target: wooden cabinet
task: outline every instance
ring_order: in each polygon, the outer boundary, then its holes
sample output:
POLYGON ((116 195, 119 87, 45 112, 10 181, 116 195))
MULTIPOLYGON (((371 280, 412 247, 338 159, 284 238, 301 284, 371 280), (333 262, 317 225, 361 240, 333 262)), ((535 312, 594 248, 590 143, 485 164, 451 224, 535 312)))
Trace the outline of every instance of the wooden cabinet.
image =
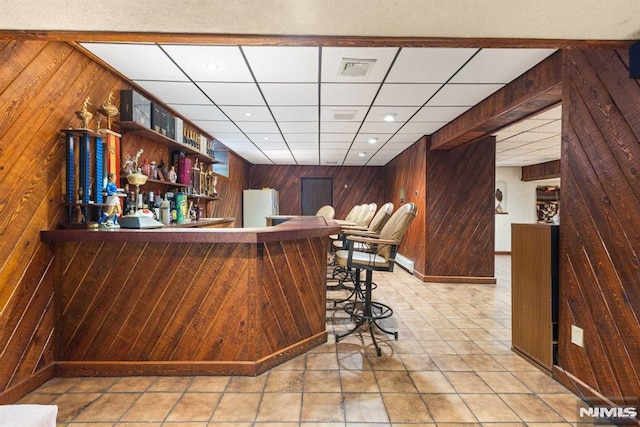
POLYGON ((543 224, 512 224, 512 342, 512 349, 545 371, 551 372, 557 347, 558 291, 558 254, 559 226, 543 224))

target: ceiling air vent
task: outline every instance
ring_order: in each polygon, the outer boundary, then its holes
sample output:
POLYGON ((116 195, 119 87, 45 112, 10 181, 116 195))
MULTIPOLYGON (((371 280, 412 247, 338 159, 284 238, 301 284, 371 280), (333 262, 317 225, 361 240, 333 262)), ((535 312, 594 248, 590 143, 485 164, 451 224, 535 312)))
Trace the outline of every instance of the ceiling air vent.
POLYGON ((356 116, 357 112, 357 110, 332 110, 332 112, 334 120, 354 120, 356 116))
POLYGON ((339 163, 336 161, 326 161, 326 164, 329 165, 336 165, 339 163))
POLYGON ((376 61, 376 59, 364 59, 346 58, 342 58, 342 59, 338 73, 338 76, 351 77, 364 77, 368 76, 376 61))

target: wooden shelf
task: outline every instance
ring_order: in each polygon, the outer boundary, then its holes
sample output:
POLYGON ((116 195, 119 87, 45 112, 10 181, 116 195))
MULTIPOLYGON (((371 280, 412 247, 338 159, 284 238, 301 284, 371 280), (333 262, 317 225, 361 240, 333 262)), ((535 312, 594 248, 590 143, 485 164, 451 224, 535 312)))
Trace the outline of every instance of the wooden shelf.
MULTIPOLYGON (((156 184, 165 185, 169 187, 175 187, 186 188, 189 186, 188 185, 180 183, 174 182, 176 183, 173 183, 169 181, 165 181, 156 179, 148 178, 147 182, 142 186, 140 187, 144 187, 144 185, 149 184, 156 184)), ((122 182, 128 183, 126 176, 122 176, 121 179, 122 182)))
POLYGON ((213 201, 220 200, 219 197, 213 197, 202 195, 187 195, 187 198, 190 199, 195 199, 213 201))
POLYGON ((134 132, 153 141, 163 144, 173 149, 179 149, 184 151, 186 155, 193 156, 208 164, 215 164, 221 162, 213 158, 204 154, 185 144, 177 141, 148 128, 143 126, 136 122, 130 121, 122 121, 117 123, 120 127, 122 134, 126 131, 130 132, 134 132))

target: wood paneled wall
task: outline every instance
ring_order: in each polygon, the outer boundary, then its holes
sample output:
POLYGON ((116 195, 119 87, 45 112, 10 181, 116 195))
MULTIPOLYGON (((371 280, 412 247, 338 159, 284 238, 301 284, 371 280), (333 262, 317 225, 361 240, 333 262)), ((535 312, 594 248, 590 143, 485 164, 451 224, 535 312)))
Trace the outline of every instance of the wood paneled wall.
POLYGON ((250 169, 250 188, 259 188, 268 187, 278 190, 280 214, 301 215, 301 186, 300 177, 333 177, 333 197, 336 218, 344 218, 354 205, 375 202, 380 207, 385 201, 383 191, 383 167, 363 167, 347 166, 343 167, 329 166, 283 166, 253 165, 250 169))
POLYGON ((562 186, 562 208, 560 214, 560 316, 558 365, 574 377, 572 381, 560 374, 567 387, 574 388, 574 381, 588 396, 598 393, 608 397, 640 397, 640 183, 639 178, 640 158, 640 81, 629 79, 627 51, 599 50, 587 51, 569 50, 564 53, 563 138, 561 174, 562 186), (584 347, 578 347, 570 342, 571 324, 584 329, 584 347))
POLYGON ((106 99, 110 91, 116 91, 124 85, 121 80, 66 43, 58 42, 2 40, 0 44, 0 160, 0 236, 0 311, 2 315, 0 334, 0 403, 11 402, 50 377, 58 343, 55 321, 53 254, 52 249, 40 243, 39 231, 57 226, 64 212, 61 208, 64 164, 63 138, 60 129, 79 124, 73 113, 82 105, 83 99, 89 95, 94 102, 106 99))
POLYGON ((241 227, 242 211, 242 190, 249 188, 249 178, 250 164, 238 156, 231 152, 228 153, 229 171, 229 177, 218 177, 218 183, 216 187, 220 200, 210 203, 213 207, 210 217, 232 217, 236 218, 233 227, 241 227))
POLYGON ((494 203, 495 181, 495 137, 488 137, 480 141, 450 150, 427 150, 427 226, 426 269, 427 275, 436 278, 444 276, 455 276, 494 279, 494 248, 495 232, 494 203))
POLYGON ((412 202, 416 204, 418 212, 407 233, 399 250, 401 254, 414 262, 414 269, 420 275, 424 276, 426 263, 426 196, 426 164, 427 138, 423 137, 390 162, 384 168, 384 199, 393 202, 396 209, 404 203, 412 202), (404 189, 405 199, 401 201, 401 189, 404 189))

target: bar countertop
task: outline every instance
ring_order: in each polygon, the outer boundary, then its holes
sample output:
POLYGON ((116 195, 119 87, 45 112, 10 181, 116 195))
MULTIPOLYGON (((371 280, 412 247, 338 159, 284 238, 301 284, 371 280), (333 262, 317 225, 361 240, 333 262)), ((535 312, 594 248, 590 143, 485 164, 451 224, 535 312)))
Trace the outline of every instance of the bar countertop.
POLYGON ((301 216, 292 218, 285 222, 272 227, 228 228, 182 228, 168 227, 153 229, 91 229, 69 230, 55 230, 41 231, 40 235, 43 242, 151 242, 218 243, 263 243, 309 237, 317 237, 330 234, 334 234, 340 231, 340 227, 335 221, 315 216, 301 216))

